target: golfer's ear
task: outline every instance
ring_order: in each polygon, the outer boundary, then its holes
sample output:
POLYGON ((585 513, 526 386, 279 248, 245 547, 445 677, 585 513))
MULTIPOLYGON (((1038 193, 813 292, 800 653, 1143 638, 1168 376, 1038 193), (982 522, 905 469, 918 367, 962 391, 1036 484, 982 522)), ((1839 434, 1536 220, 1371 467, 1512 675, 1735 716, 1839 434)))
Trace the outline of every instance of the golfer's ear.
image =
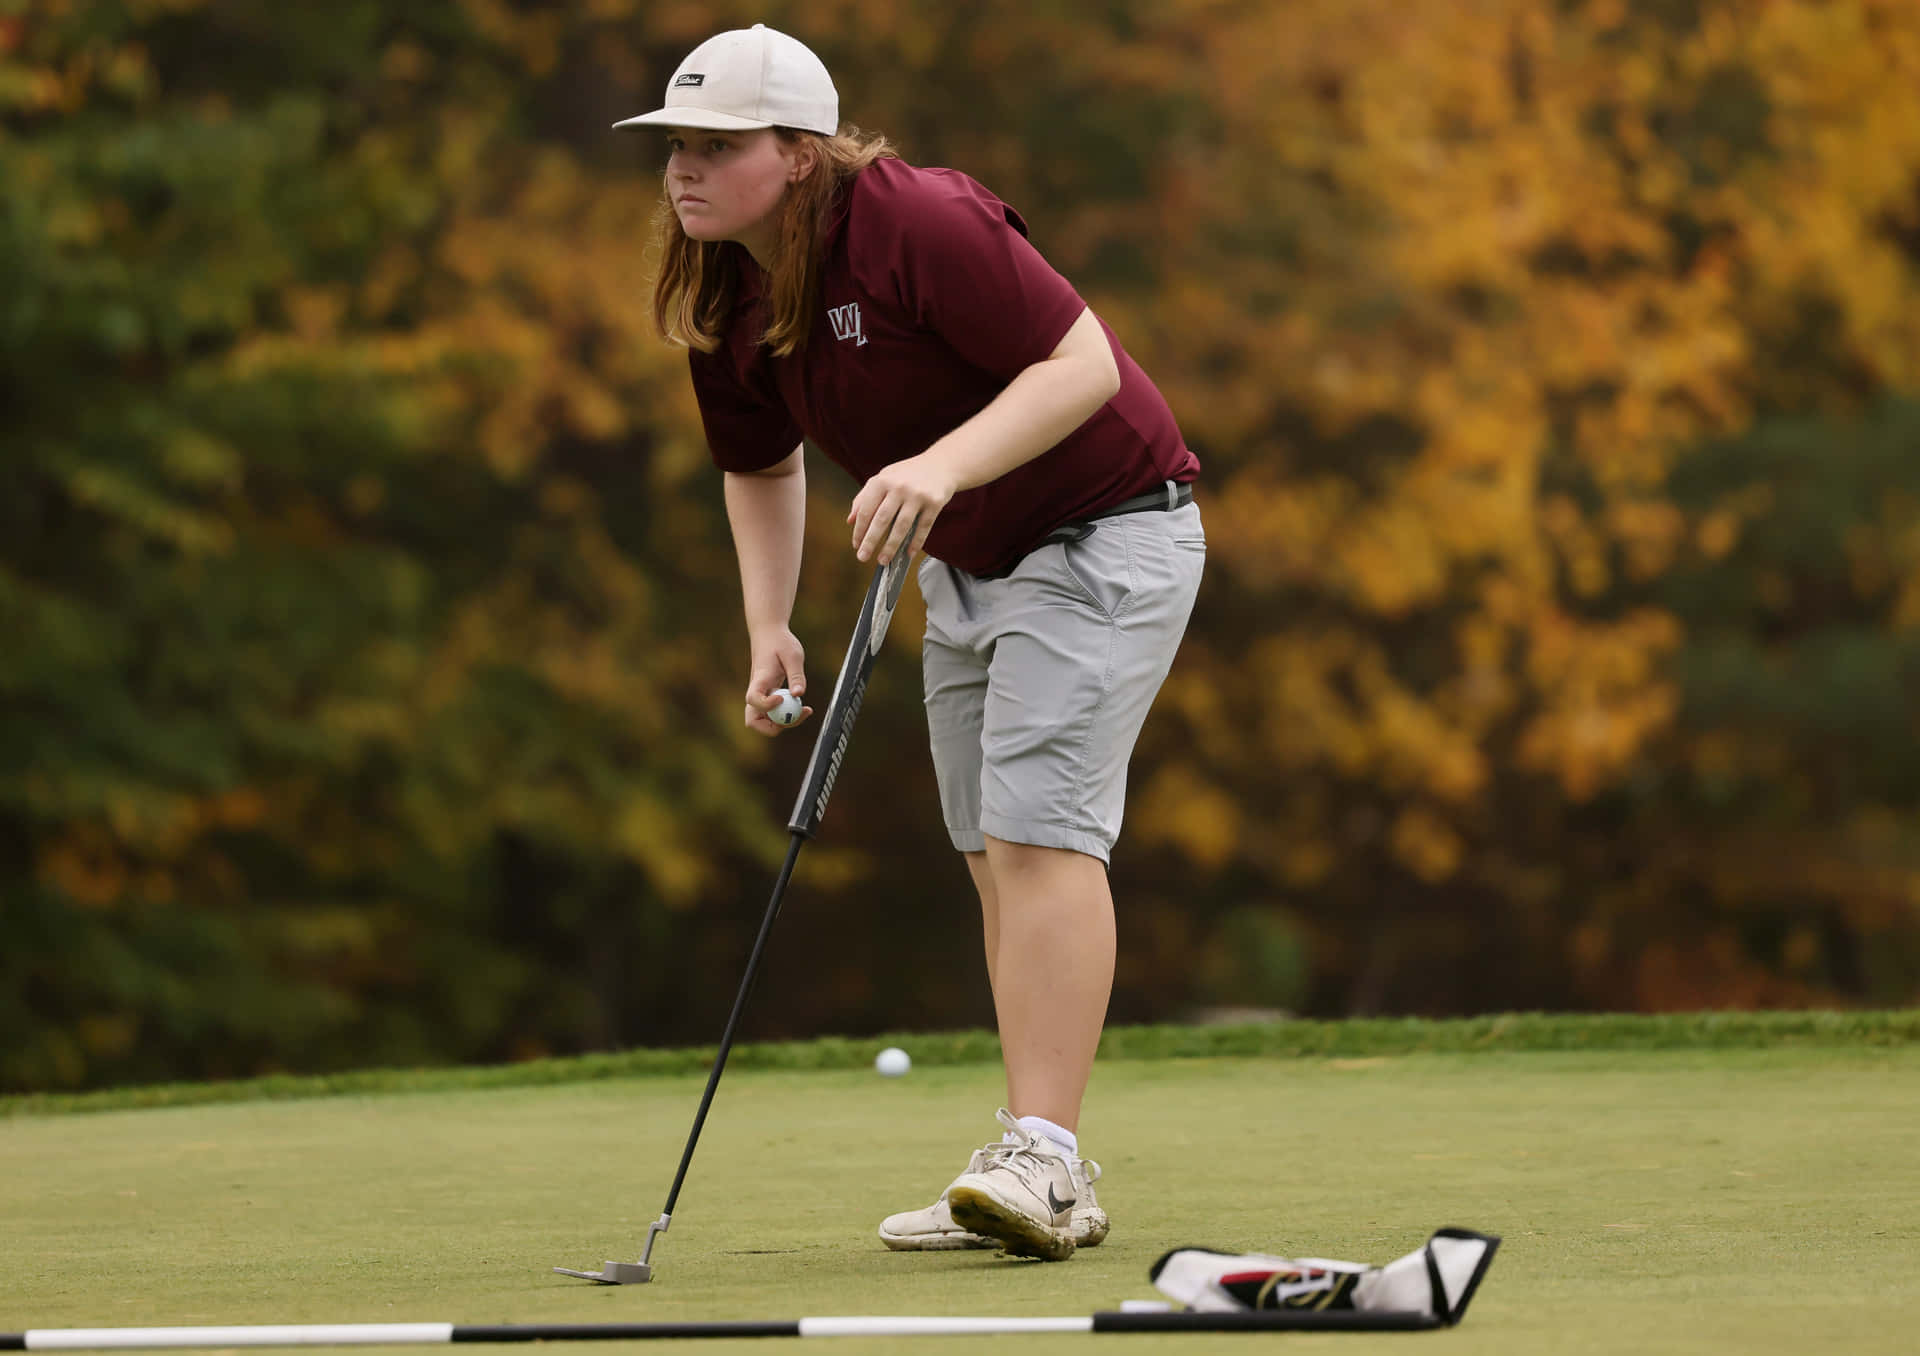
POLYGON ((811 137, 802 137, 795 146, 793 161, 789 171, 789 183, 797 183, 807 178, 817 167, 821 158, 821 152, 817 141, 811 137))

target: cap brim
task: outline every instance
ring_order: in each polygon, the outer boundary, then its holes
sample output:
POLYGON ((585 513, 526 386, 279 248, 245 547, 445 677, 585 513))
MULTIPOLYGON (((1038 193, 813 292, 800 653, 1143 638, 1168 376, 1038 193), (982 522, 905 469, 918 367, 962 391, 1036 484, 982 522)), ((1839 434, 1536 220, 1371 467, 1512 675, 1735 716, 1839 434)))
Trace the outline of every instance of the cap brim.
POLYGON ((618 122, 612 125, 616 129, 656 126, 675 126, 711 130, 742 131, 770 127, 772 123, 731 114, 682 105, 664 108, 618 122))

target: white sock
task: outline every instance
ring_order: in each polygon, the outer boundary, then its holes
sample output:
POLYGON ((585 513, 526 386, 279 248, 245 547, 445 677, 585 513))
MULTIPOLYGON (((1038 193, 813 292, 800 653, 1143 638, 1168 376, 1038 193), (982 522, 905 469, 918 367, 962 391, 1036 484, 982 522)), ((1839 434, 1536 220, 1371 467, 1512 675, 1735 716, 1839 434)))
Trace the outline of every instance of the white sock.
MULTIPOLYGON (((1044 1118, 1033 1116, 1021 1116, 1017 1122, 1023 1130, 1042 1135, 1070 1156, 1078 1157, 1076 1134, 1044 1118)), ((1010 1134, 1005 1137, 1011 1141, 1010 1134)))

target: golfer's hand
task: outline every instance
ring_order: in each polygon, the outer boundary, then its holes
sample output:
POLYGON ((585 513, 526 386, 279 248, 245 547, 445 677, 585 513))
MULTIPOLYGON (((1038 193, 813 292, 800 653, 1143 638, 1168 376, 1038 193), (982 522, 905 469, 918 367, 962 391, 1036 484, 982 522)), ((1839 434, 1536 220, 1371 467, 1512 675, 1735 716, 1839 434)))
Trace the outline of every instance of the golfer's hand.
POLYGON ((854 499, 847 521, 852 525, 852 544, 860 561, 890 562, 901 550, 920 551, 938 514, 952 498, 956 488, 953 476, 925 453, 887 466, 868 480, 854 499))
POLYGON ((791 726, 776 725, 765 714, 779 703, 772 693, 783 687, 805 702, 804 648, 789 629, 754 639, 749 685, 746 692, 744 713, 746 727, 764 735, 773 736, 804 723, 813 713, 813 707, 803 705, 800 718, 791 726))

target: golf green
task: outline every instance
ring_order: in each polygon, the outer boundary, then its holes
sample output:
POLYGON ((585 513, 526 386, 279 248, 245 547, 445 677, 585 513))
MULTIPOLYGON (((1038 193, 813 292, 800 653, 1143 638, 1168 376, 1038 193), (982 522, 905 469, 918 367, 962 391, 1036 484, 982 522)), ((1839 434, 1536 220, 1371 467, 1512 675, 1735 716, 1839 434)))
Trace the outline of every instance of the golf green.
MULTIPOLYGON (((1516 1353, 1914 1351, 1920 1329, 1919 1048, 1883 1047, 1114 1060, 1098 1066, 1082 1132, 1115 1227, 1107 1243, 1056 1266, 971 1253, 892 1254, 873 1235, 883 1214, 929 1203, 995 1126, 1002 1085, 992 1064, 924 1066, 898 1081, 855 1070, 733 1070, 724 1079, 649 1286, 596 1287, 549 1271, 633 1259, 671 1181, 703 1080, 687 1073, 546 1086, 419 1091, 0 1117, 0 1329, 125 1325, 356 1322, 625 1322, 850 1314, 1083 1314, 1153 1295, 1146 1268, 1166 1249, 1187 1244, 1385 1263, 1447 1224, 1485 1230, 1506 1240, 1463 1324, 1453 1331, 1400 1335, 847 1339, 860 1351, 1034 1349, 1225 1350, 1278 1341, 1300 1350, 1516 1353)), ((701 1351, 765 1348, 766 1342, 700 1342, 701 1351)))

